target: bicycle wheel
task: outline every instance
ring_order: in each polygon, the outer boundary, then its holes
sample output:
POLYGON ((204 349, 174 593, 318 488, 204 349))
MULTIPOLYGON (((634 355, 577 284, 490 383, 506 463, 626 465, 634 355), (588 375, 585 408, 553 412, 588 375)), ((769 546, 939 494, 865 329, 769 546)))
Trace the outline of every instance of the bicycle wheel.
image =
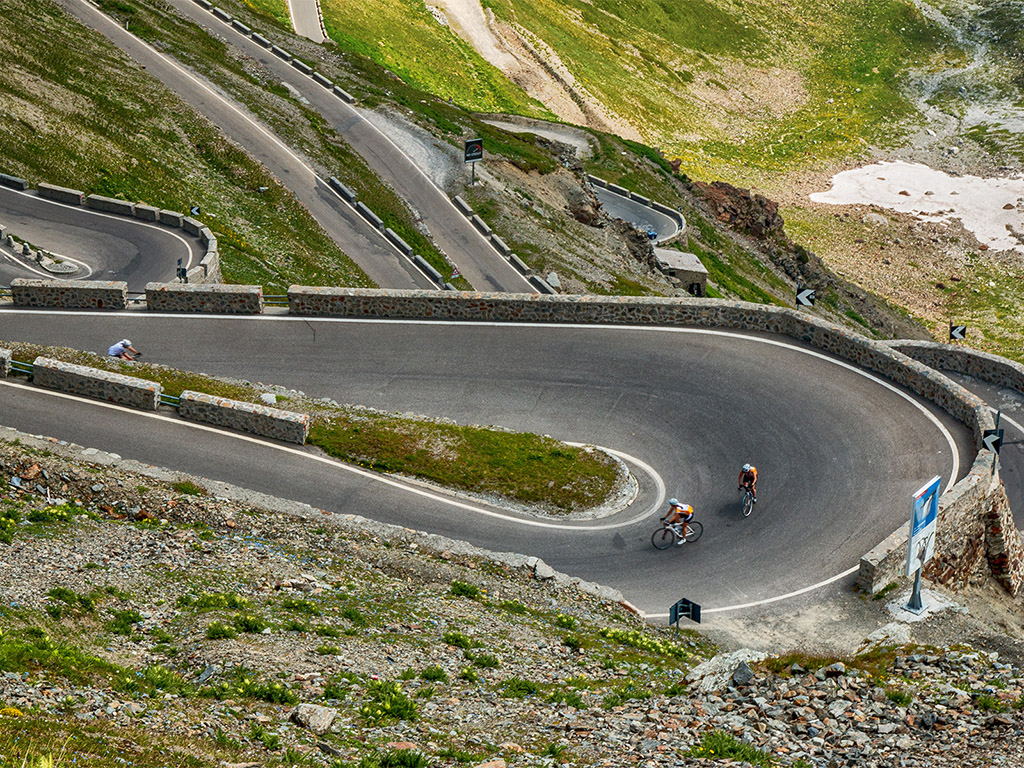
POLYGON ((752 511, 754 504, 753 496, 748 490, 744 495, 742 502, 742 513, 744 517, 748 517, 752 511))
POLYGON ((704 528, 700 522, 692 521, 687 524, 686 542, 696 542, 701 536, 704 528))
POLYGON ((659 550, 664 550, 674 545, 678 539, 678 535, 674 529, 668 526, 663 526, 655 531, 652 535, 651 540, 654 547, 659 550))

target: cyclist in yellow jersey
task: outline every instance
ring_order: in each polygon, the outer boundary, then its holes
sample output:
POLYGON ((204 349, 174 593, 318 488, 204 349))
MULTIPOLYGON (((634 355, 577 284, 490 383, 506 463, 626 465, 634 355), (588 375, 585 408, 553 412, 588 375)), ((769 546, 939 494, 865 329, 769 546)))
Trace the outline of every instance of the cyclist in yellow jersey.
POLYGON ((669 509, 661 519, 666 525, 676 526, 681 524, 681 534, 679 539, 676 543, 679 545, 686 543, 686 538, 688 534, 688 529, 687 524, 693 517, 694 512, 692 506, 680 503, 677 499, 673 498, 669 500, 669 509))

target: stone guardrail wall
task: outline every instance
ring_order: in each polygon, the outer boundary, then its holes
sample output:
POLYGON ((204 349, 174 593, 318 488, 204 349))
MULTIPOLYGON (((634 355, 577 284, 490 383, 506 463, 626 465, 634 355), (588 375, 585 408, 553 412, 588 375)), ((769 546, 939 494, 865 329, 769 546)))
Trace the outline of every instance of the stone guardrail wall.
POLYGON ((41 308, 94 309, 125 309, 127 305, 127 283, 118 281, 67 281, 21 278, 15 278, 11 284, 12 299, 15 306, 41 308))
MULTIPOLYGON (((710 299, 682 299, 642 297, 562 296, 486 293, 436 294, 423 291, 399 291, 291 286, 288 292, 290 313, 305 316, 377 317, 509 322, 578 323, 721 327, 783 334, 810 344, 893 381, 935 403, 970 428, 980 449, 982 431, 993 427, 992 417, 982 400, 932 368, 905 355, 883 342, 876 342, 828 322, 791 309, 710 299)), ((929 573, 947 581, 962 581, 986 556, 994 574, 1014 594, 1024 582, 1024 557, 999 478, 992 479, 993 454, 981 449, 968 474, 943 496, 941 521, 936 536, 937 556, 929 573)), ((858 586, 873 593, 902 575, 907 531, 902 527, 861 559, 858 586)))
POLYGON ((33 364, 33 381, 37 386, 147 410, 157 411, 162 388, 159 383, 43 357, 37 357, 33 364))
POLYGON ((685 233, 686 227, 686 221, 681 212, 668 206, 609 182, 599 177, 588 174, 587 179, 592 185, 599 186, 608 190, 613 193, 640 203, 662 214, 674 219, 678 222, 679 230, 677 237, 685 233))
POLYGON ((309 415, 251 403, 243 402, 185 390, 181 393, 178 411, 182 418, 260 435, 288 442, 304 444, 309 432, 309 415))
POLYGON ((145 285, 146 307, 153 311, 234 314, 259 314, 263 312, 264 304, 262 286, 159 283, 152 282, 145 285))
MULTIPOLYGON (((70 205, 82 205, 94 210, 135 218, 139 220, 185 230, 189 234, 200 237, 206 248, 203 258, 196 264, 188 269, 187 276, 190 283, 213 283, 222 281, 217 240, 209 229, 194 219, 173 211, 161 210, 151 206, 93 194, 87 195, 81 191, 43 183, 36 185, 39 197, 70 205)), ((30 187, 27 180, 0 173, 0 184, 23 191, 30 187)))
POLYGON ((6 378, 9 374, 12 358, 12 351, 10 350, 0 348, 0 377, 6 378))

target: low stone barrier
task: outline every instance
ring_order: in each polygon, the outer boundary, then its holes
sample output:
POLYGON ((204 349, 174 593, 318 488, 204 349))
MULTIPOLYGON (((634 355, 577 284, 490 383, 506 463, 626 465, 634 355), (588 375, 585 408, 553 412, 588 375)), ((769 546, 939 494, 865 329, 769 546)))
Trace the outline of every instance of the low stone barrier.
POLYGON ((159 383, 43 357, 37 357, 33 364, 33 382, 41 387, 148 410, 157 410, 162 387, 159 383))
POLYGON ((331 89, 335 83, 320 73, 318 72, 313 72, 312 77, 313 80, 323 87, 327 89, 331 89))
POLYGON ((108 309, 125 309, 127 305, 127 283, 122 281, 68 281, 16 278, 10 283, 14 306, 41 308, 108 309))
POLYGON ((309 432, 309 418, 307 414, 301 414, 257 404, 243 402, 185 390, 181 393, 178 412, 183 419, 225 427, 293 443, 304 444, 309 432))
POLYGON ((408 257, 413 256, 413 248, 406 243, 399 235, 390 228, 386 228, 384 231, 385 237, 399 250, 408 257))
POLYGON ((135 205, 134 214, 135 218, 143 221, 154 222, 158 222, 159 218, 160 210, 156 207, 139 203, 135 205))
POLYGON ((1024 394, 1024 365, 999 356, 966 347, 935 342, 907 340, 885 342, 891 347, 932 368, 968 375, 998 386, 1013 389, 1024 394))
POLYGON ((63 203, 75 205, 81 205, 83 201, 84 193, 80 191, 49 184, 41 183, 37 185, 37 190, 40 197, 63 203))
POLYGON ((339 86, 335 85, 331 90, 336 96, 340 98, 347 103, 351 104, 356 101, 355 97, 350 94, 339 86))
POLYGON ((0 377, 6 378, 9 374, 12 360, 12 351, 7 349, 0 348, 0 377))
POLYGON ((382 219, 373 212, 370 208, 360 201, 355 204, 356 211, 379 230, 384 225, 382 219))
POLYGON ((261 314, 264 304, 261 286, 231 285, 201 285, 150 282, 145 287, 147 309, 152 311, 231 314, 261 314))
POLYGON ((293 67, 302 73, 307 75, 311 75, 314 69, 308 65, 304 62, 298 59, 293 59, 291 63, 293 67))
MULTIPOLYGON (((982 400, 934 370, 881 342, 872 341, 854 332, 794 310, 747 303, 705 299, 480 293, 465 293, 291 286, 288 291, 290 313, 305 316, 378 317, 478 321, 721 327, 781 334, 802 341, 896 382, 944 409, 971 429, 980 448, 982 431, 993 426, 992 417, 982 400)), ((1016 574, 1021 569, 1020 542, 998 511, 1005 496, 998 480, 989 482, 994 455, 981 449, 968 474, 943 496, 945 521, 936 535, 939 554, 933 572, 942 578, 955 579, 977 565, 980 557, 988 556, 993 572, 997 572, 1000 545, 1009 564, 1005 572, 1016 574), (998 540, 992 533, 998 523, 1006 536, 998 540)), ((902 531, 897 531, 862 559, 858 583, 868 592, 876 592, 899 575, 903 555, 898 540, 902 531)), ((1007 589, 1019 588, 1020 575, 1000 577, 1007 589)))
POLYGON ((159 223, 176 228, 182 228, 185 218, 184 214, 168 210, 161 210, 159 213, 159 223))
POLYGON ((85 205, 94 210, 130 216, 135 216, 135 204, 130 202, 113 198, 93 194, 89 194, 85 199, 85 205))
POLYGON ((329 177, 329 185, 334 190, 344 199, 348 202, 351 203, 355 202, 357 196, 355 192, 335 177, 329 177))
POLYGON ((30 183, 26 180, 7 174, 0 173, 0 186, 3 186, 23 191, 28 189, 30 183))

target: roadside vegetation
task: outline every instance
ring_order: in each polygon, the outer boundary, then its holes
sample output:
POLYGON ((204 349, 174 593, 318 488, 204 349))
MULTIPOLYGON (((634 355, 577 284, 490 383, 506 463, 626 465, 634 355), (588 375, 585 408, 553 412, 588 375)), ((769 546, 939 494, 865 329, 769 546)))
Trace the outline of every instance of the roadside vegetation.
MULTIPOLYGON (((368 278, 334 244, 293 196, 243 151, 223 137, 216 127, 171 93, 99 35, 81 26, 55 4, 12 0, 4 6, 5 23, 21 32, 0 38, 2 108, 0 112, 0 170, 38 182, 46 182, 186 212, 195 204, 201 207, 201 219, 217 234, 223 271, 229 282, 257 282, 278 293, 292 282, 370 286, 368 278)), ((193 35, 190 46, 202 50, 204 35, 193 35)), ((137 20, 132 3, 120 2, 126 14, 137 20)))
MULTIPOLYGON (((528 506, 542 513, 561 514, 593 508, 608 500, 621 481, 619 466, 608 454, 586 447, 576 447, 541 435, 392 414, 352 405, 341 405, 307 398, 296 393, 276 394, 277 407, 311 415, 308 443, 341 460, 382 472, 417 477, 447 488, 479 494, 498 501, 528 506)), ((149 363, 123 361, 91 352, 0 341, 1 346, 12 350, 14 360, 30 364, 39 355, 161 383, 164 394, 177 398, 184 389, 263 405, 267 389, 149 363)), ((197 490, 181 488, 181 493, 193 493, 197 490)))

